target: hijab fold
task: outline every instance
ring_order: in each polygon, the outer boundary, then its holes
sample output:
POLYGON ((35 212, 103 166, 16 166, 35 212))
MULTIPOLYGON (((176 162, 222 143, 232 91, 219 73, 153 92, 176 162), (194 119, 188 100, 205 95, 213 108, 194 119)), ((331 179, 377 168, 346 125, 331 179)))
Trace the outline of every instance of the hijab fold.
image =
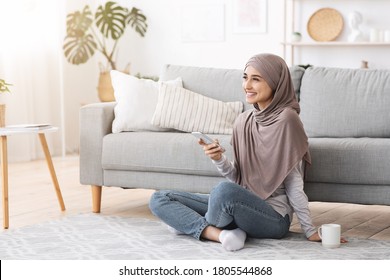
POLYGON ((233 133, 232 142, 234 149, 235 164, 238 172, 236 183, 251 190, 263 199, 267 199, 283 182, 286 177, 302 159, 307 163, 311 163, 308 147, 308 140, 301 121, 299 117, 300 107, 295 95, 289 69, 283 59, 273 54, 262 54, 251 57, 245 67, 252 66, 259 72, 271 88, 274 94, 273 99, 267 107, 262 110, 255 104, 253 109, 242 113, 237 119, 233 133))

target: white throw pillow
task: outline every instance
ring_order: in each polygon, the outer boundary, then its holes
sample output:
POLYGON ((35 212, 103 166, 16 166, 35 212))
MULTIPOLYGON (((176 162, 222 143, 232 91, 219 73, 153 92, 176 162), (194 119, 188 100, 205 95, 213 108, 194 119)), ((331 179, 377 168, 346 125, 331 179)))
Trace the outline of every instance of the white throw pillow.
POLYGON ((233 125, 236 118, 243 110, 243 106, 242 102, 224 102, 204 96, 186 89, 172 86, 165 84, 160 85, 159 97, 155 112, 152 120, 152 124, 163 128, 172 128, 186 132, 199 131, 204 133, 221 134, 231 134, 233 130, 233 125))
MULTIPOLYGON (((117 103, 114 109, 115 117, 112 126, 112 132, 117 133, 125 131, 168 131, 169 129, 162 128, 152 125, 151 122, 158 100, 159 85, 161 82, 156 82, 149 79, 140 79, 130 75, 114 70, 110 71, 115 99, 117 103)), ((182 78, 178 78, 174 80, 163 82, 175 86, 182 87, 182 78)))

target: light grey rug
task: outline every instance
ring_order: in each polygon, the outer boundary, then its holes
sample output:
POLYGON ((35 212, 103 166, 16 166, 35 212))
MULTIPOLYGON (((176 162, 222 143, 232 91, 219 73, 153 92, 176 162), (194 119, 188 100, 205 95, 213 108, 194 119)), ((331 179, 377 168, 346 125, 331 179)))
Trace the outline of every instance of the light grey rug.
POLYGON ((304 260, 347 259, 351 260, 364 259, 378 260, 383 259, 390 259, 390 241, 362 240, 350 238, 348 243, 336 249, 325 249, 318 243, 307 241, 303 234, 290 233, 287 237, 281 240, 264 240, 248 239, 244 248, 236 252, 226 252, 219 243, 205 241, 201 242, 185 235, 175 235, 169 232, 164 224, 159 221, 145 219, 105 216, 97 214, 82 214, 78 215, 18 229, 11 229, 0 234, 0 259, 5 260, 23 259, 28 260, 74 260, 78 259, 85 260, 89 259, 98 260, 149 259, 147 260, 162 259, 168 260, 177 259, 187 260, 192 259, 220 259, 224 260, 233 259, 254 259, 275 260, 298 259, 304 260))

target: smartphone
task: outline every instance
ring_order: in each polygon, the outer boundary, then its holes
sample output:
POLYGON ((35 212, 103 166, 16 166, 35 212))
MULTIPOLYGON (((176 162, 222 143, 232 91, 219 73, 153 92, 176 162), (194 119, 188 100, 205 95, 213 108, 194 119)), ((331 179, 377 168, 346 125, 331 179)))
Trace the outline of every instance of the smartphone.
MULTIPOLYGON (((207 135, 200 132, 192 132, 192 136, 193 135, 199 139, 202 139, 204 143, 209 144, 215 143, 215 141, 207 135)), ((219 144, 218 144, 221 148, 223 153, 226 150, 221 146, 219 144)))

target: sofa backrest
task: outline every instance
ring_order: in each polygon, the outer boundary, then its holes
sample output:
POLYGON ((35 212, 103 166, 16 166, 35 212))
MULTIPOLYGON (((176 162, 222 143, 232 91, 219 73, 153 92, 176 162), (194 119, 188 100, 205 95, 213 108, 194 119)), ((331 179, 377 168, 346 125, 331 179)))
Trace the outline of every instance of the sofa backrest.
POLYGON ((307 133, 309 137, 390 137, 390 70, 345 69, 339 68, 309 67, 304 73, 301 84, 300 93, 301 118, 307 133))
MULTIPOLYGON (((253 106, 245 102, 245 96, 242 85, 243 70, 233 69, 226 69, 172 65, 165 65, 160 74, 160 80, 165 81, 174 79, 178 77, 181 77, 183 81, 183 87, 190 90, 203 95, 226 102, 239 101, 243 102, 245 110, 253 108, 253 106)), ((296 66, 289 69, 292 77, 296 93, 298 95, 301 79, 305 69, 296 66)))
POLYGON ((242 101, 244 105, 244 110, 250 108, 248 104, 245 101, 245 96, 242 87, 242 71, 235 69, 224 69, 200 67, 169 65, 165 65, 161 73, 160 78, 161 81, 171 80, 181 76, 183 83, 183 87, 194 92, 204 95, 208 97, 220 100, 224 102, 238 101, 242 101))

